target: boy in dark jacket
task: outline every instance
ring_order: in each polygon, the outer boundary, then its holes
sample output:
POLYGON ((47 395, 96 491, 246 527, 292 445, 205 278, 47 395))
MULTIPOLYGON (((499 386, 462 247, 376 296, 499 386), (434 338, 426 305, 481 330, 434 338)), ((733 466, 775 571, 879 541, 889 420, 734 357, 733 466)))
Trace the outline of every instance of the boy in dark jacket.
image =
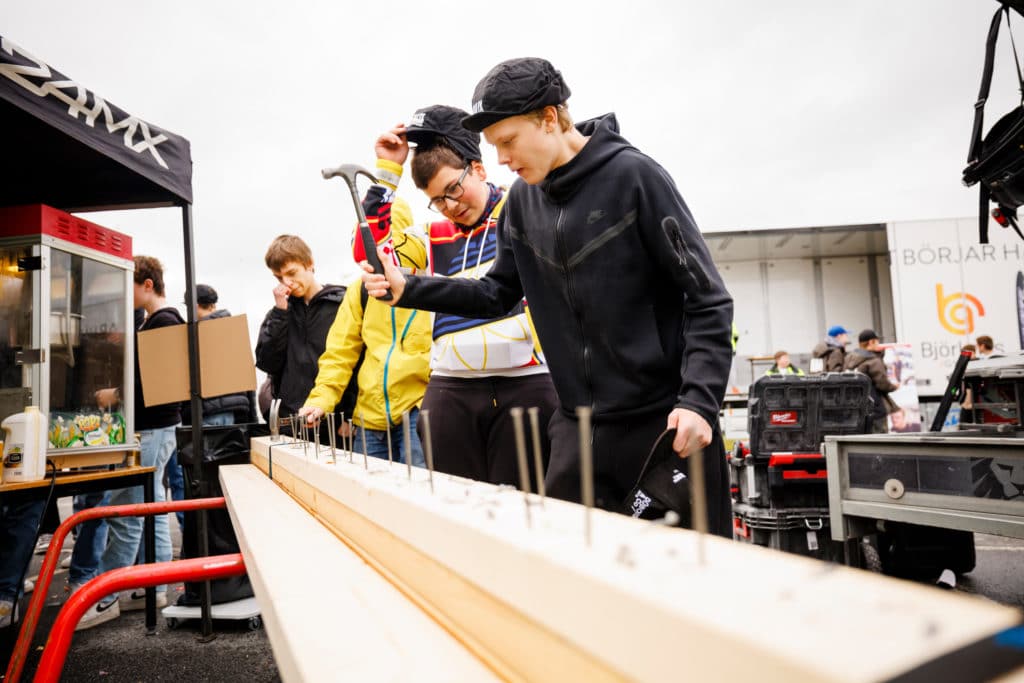
MULTIPOLYGON (((297 413, 304 403, 317 378, 319 359, 325 348, 327 336, 346 291, 344 286, 317 283, 311 249, 301 238, 293 235, 281 235, 272 242, 265 256, 265 263, 280 283, 273 290, 275 305, 267 314, 261 326, 256 347, 256 366, 271 376, 275 397, 281 399, 280 413, 282 417, 297 413)), ((355 383, 351 383, 335 410, 351 416, 355 402, 355 383)), ((326 441, 326 433, 322 431, 321 440, 326 441)))
POLYGON ((846 355, 844 369, 857 371, 867 375, 871 379, 875 401, 872 417, 872 433, 888 433, 887 415, 899 408, 887 395, 899 388, 899 384, 889 381, 886 367, 882 358, 883 352, 879 347, 879 336, 872 330, 861 331, 858 339, 859 347, 846 355))
MULTIPOLYGON (((134 399, 135 428, 140 437, 140 459, 142 466, 154 466, 154 498, 157 503, 165 501, 163 477, 167 464, 175 450, 175 428, 180 422, 180 403, 146 406, 139 366, 138 343, 135 348, 134 399)), ((180 313, 166 302, 162 264, 155 258, 147 256, 134 256, 134 290, 133 295, 135 307, 144 309, 146 316, 137 332, 185 323, 180 313)), ((108 542, 100 560, 99 573, 135 564, 136 558, 143 556, 143 521, 141 517, 112 517, 107 519, 108 542)), ((92 606, 81 619, 75 630, 87 629, 118 617, 121 610, 138 610, 144 608, 144 592, 140 589, 108 596, 92 606)), ((169 562, 172 555, 171 537, 166 515, 156 515, 155 520, 155 558, 157 562, 169 562)), ((112 490, 108 505, 128 505, 143 503, 143 490, 141 486, 112 490)), ((120 388, 109 388, 96 391, 96 402, 102 408, 114 406, 122 401, 120 388)), ((157 607, 167 605, 166 585, 157 586, 157 607)))
POLYGON ((726 466, 717 420, 731 364, 732 303, 689 211, 666 171, 620 136, 614 114, 573 126, 565 102, 571 94, 560 73, 544 59, 526 58, 499 63, 477 86, 473 99, 473 115, 462 121, 465 128, 481 132, 497 150, 499 161, 521 177, 511 188, 497 228, 498 253, 492 270, 480 280, 408 277, 388 267, 385 275, 363 274, 369 294, 379 296, 390 287, 400 305, 476 317, 504 315, 526 294, 561 406, 548 425, 552 451, 546 481, 551 496, 580 501, 577 406, 592 408, 595 500, 601 507, 618 511, 637 479, 652 443, 665 427, 677 429, 673 447, 682 458, 704 450, 710 530, 725 536, 732 536, 726 466))

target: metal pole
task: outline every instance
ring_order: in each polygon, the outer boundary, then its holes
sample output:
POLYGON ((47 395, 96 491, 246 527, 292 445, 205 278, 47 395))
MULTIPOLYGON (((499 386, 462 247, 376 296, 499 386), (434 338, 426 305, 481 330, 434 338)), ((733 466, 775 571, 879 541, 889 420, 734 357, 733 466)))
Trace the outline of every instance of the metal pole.
POLYGON ((698 544, 697 555, 699 564, 704 564, 704 537, 708 530, 708 519, 707 512, 703 454, 703 450, 699 450, 689 456, 689 470, 691 487, 692 515, 694 529, 698 534, 698 544))
MULTIPOLYGON (((201 467, 203 456, 203 423, 200 375, 200 363, 196 301, 196 292, 192 211, 191 204, 183 204, 182 208, 186 293, 187 331, 190 385, 192 444, 193 450, 193 473, 199 498, 207 496, 208 488, 203 480, 201 467)), ((211 611, 212 600, 210 581, 203 581, 201 592, 201 635, 204 640, 212 639, 213 633, 211 611)), ((198 514, 199 552, 202 557, 209 556, 208 521, 206 510, 200 510, 198 514)))
POLYGON ((361 411, 360 415, 361 423, 361 430, 362 442, 364 458, 364 468, 368 470, 368 458, 367 451, 368 453, 366 438, 365 418, 365 414, 361 411))
POLYGON ((423 421, 425 441, 424 444, 425 457, 428 470, 428 474, 431 492, 434 493, 433 476, 433 458, 431 437, 429 417, 429 410, 422 410, 419 419, 423 421))
POLYGON ((390 414, 386 418, 386 422, 387 422, 385 431, 387 440, 389 469, 389 471, 393 463, 393 456, 392 445, 391 430, 392 424, 390 418, 390 414))
POLYGON ((544 478, 545 476, 542 459, 540 431, 539 426, 539 408, 535 407, 530 407, 528 411, 531 427, 533 452, 537 481, 537 489, 540 499, 541 505, 543 506, 546 493, 544 478))
POLYGON ((411 438, 410 419, 409 412, 407 411, 402 414, 403 430, 403 439, 404 455, 407 466, 407 476, 410 481, 412 476, 411 453, 411 438))
POLYGON ((590 546, 592 541, 591 532, 591 511, 594 505, 593 458, 591 424, 592 408, 581 406, 576 408, 579 425, 580 455, 580 468, 582 501, 585 508, 585 519, 584 532, 586 544, 590 546))
POLYGON ((527 462, 523 416, 523 408, 514 406, 510 411, 513 422, 520 486, 523 493, 527 526, 528 528, 532 526, 529 497, 530 487, 530 480, 527 462))

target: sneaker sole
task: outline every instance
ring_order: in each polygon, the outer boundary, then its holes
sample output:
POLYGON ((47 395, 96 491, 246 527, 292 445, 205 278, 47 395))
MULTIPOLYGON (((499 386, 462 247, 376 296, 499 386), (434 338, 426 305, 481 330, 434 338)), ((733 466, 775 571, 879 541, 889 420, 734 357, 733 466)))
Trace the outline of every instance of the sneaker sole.
POLYGON ((109 608, 102 612, 89 612, 86 614, 95 614, 96 616, 90 620, 82 619, 76 627, 74 631, 79 631, 86 630, 115 619, 120 616, 120 609, 114 609, 117 604, 115 601, 109 608))
MULTIPOLYGON (((120 600, 120 611, 137 611, 145 609, 145 597, 140 598, 132 598, 128 600, 120 600)), ((168 602, 167 597, 165 592, 156 593, 156 608, 160 609, 167 606, 168 602)))

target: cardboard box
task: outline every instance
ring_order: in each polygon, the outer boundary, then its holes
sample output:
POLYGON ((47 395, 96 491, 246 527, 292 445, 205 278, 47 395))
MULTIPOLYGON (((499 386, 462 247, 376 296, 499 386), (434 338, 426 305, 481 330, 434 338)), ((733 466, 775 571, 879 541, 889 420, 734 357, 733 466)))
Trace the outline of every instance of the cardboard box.
MULTIPOLYGON (((200 370, 200 393, 203 398, 256 390, 256 377, 254 359, 248 331, 247 316, 243 315, 203 320, 198 323, 200 370)), ((188 360, 187 325, 175 325, 141 332, 137 335, 139 363, 145 407, 190 400, 189 364, 188 360)))

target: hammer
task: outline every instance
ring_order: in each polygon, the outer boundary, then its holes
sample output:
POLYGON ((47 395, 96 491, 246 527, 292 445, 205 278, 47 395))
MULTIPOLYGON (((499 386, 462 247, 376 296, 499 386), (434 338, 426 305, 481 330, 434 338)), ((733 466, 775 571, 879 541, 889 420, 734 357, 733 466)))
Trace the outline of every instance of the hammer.
POLYGON ((280 423, 279 412, 281 403, 281 399, 272 399, 269 417, 269 422, 271 434, 271 441, 275 442, 280 440, 280 423))
MULTIPOLYGON (((368 178, 374 183, 378 182, 377 178, 369 171, 355 164, 343 164, 335 168, 326 168, 321 170, 322 177, 329 180, 334 177, 340 177, 344 179, 349 188, 357 216, 359 220, 359 234, 366 258, 375 273, 383 274, 384 270, 376 250, 376 244, 367 220, 359 197, 356 183, 358 174, 368 178)), ((392 291, 388 290, 379 298, 385 301, 391 301, 393 297, 392 291)))

